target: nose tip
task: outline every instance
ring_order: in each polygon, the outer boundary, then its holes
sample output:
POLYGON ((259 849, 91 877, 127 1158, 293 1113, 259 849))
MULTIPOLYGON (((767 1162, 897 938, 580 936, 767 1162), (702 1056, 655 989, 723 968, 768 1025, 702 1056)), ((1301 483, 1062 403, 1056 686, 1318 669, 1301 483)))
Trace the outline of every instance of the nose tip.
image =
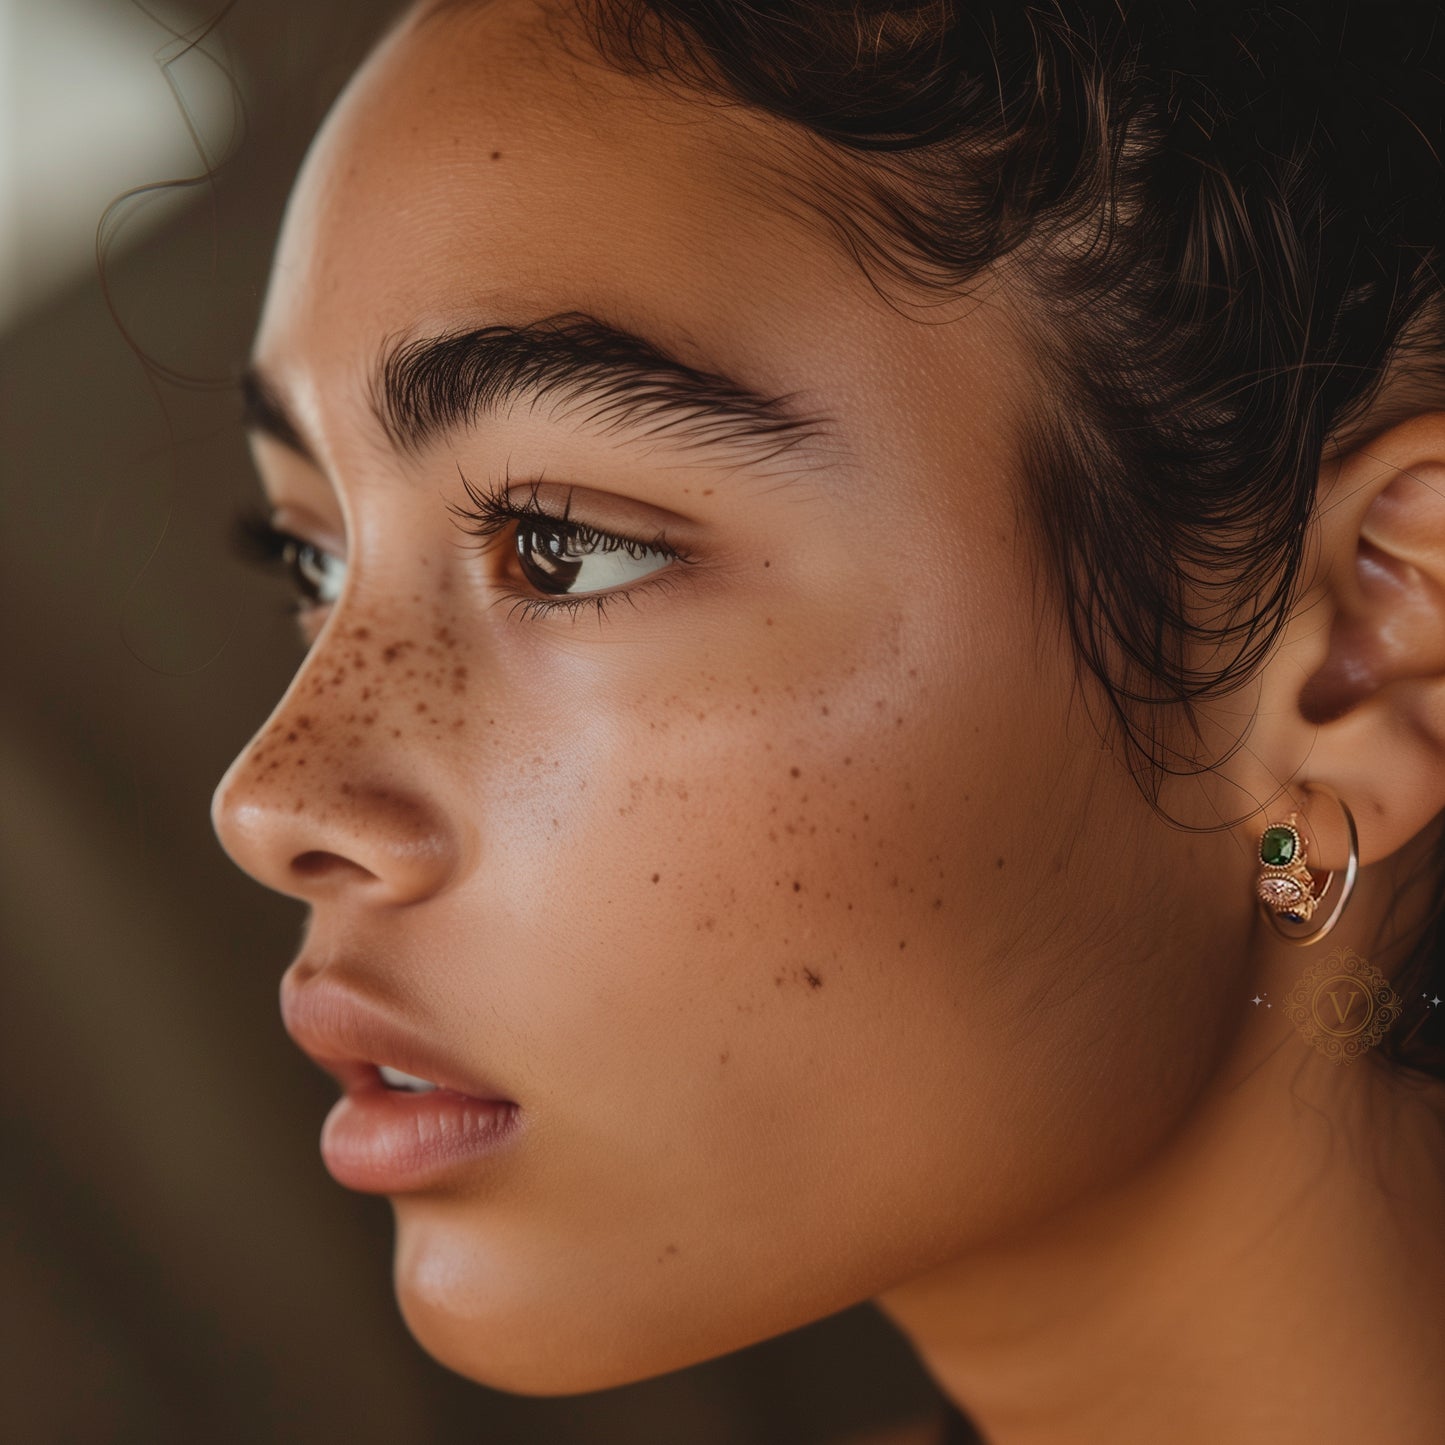
POLYGON ((210 820, 220 845, 238 867, 275 892, 312 902, 353 891, 372 903, 413 904, 444 889, 456 873, 462 858, 461 829, 438 795, 415 781, 381 780, 364 759, 343 769, 323 750, 304 755, 276 755, 276 739, 295 734, 273 719, 273 724, 251 741, 219 781, 211 799, 210 820))

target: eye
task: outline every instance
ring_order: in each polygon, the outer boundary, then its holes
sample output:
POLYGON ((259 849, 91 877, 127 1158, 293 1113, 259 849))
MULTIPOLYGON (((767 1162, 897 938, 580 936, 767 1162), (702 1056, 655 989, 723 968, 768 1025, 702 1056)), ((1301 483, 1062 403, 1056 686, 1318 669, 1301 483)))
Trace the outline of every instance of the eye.
POLYGON ((233 546, 245 559, 267 570, 279 570, 287 574, 297 595, 295 608, 301 612, 332 605, 339 597, 345 582, 345 561, 314 544, 276 527, 264 513, 254 508, 245 508, 234 519, 232 536, 233 546))
POLYGON ((468 534, 489 542, 516 521, 513 555, 527 585, 541 596, 528 596, 525 592, 511 591, 527 613, 593 606, 601 617, 611 603, 623 599, 633 603, 638 581, 660 574, 652 585, 670 581, 671 564, 692 562, 660 532, 648 540, 603 531, 570 518, 571 493, 561 517, 547 511, 536 502, 536 486, 524 501, 514 501, 502 488, 478 487, 462 477, 472 506, 451 508, 468 534))

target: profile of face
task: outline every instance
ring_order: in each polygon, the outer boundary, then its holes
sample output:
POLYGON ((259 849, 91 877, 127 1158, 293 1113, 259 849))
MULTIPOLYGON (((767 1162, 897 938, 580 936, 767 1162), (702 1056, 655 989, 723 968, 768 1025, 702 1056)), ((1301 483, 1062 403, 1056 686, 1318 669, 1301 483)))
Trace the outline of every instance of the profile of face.
MULTIPOLYGON (((318 602, 303 624, 311 646, 289 689, 216 789, 213 818, 227 852, 263 885, 309 904, 308 936, 281 989, 298 1041, 351 1008, 391 1029, 454 1080, 481 1080, 515 1110, 499 1147, 447 1161, 400 1189, 374 1186, 359 1155, 342 1182, 388 1194, 395 1212, 397 1302, 417 1342, 446 1366, 493 1387, 535 1395, 589 1391, 674 1370, 803 1325, 1013 1237, 1129 1172, 1179 1126, 1229 1045, 1257 921, 1248 855, 1260 824, 1193 833, 1157 817, 1102 730, 1064 630, 1035 584, 1041 562, 1019 512, 1019 418, 1048 403, 1003 290, 981 291, 939 325, 892 306, 783 179, 810 154, 778 124, 740 107, 712 106, 594 63, 535 0, 502 0, 403 18, 352 81, 313 145, 289 205, 254 351, 269 414, 254 449, 276 525, 308 543, 318 602), (498 498, 535 515, 498 519, 498 498)), ((1163 800, 1203 825, 1239 813, 1240 797, 1191 781, 1163 800)), ((1241 755, 1232 783, 1263 798, 1276 784, 1241 755)))

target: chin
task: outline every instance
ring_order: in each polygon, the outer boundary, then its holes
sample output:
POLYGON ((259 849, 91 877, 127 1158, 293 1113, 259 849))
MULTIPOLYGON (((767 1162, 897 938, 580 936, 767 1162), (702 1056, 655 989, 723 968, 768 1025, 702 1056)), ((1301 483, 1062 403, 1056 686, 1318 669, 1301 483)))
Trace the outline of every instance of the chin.
POLYGON ((392 1281, 400 1314, 417 1345, 443 1367, 475 1383, 514 1395, 542 1397, 579 1395, 632 1383, 677 1370, 721 1352, 672 1325, 648 1329, 636 1310, 612 1299, 586 1275, 585 1265, 560 1250, 529 1262, 523 1250, 508 1250, 493 1240, 458 1238, 450 1231, 399 1226, 392 1281))

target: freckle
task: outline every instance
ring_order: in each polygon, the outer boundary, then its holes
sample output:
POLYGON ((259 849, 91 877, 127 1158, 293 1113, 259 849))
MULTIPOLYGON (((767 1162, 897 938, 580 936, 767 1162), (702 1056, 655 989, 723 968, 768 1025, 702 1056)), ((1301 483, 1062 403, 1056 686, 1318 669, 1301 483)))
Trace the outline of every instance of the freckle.
POLYGON ((842 760, 844 765, 851 765, 851 757, 846 757, 842 760))
POLYGON ((822 979, 810 969, 804 968, 804 975, 810 987, 815 989, 821 987, 822 979))
POLYGON ((800 770, 797 766, 793 766, 790 770, 791 776, 795 778, 800 776, 800 770))
POLYGON ((297 720, 297 727, 303 730, 309 730, 311 726, 311 719, 307 716, 300 716, 297 720))
POLYGON ((453 719, 450 727, 454 730, 462 728, 464 725, 464 719, 460 717, 453 719))
POLYGON ((765 623, 770 626, 773 625, 773 619, 769 617, 765 619, 765 623))
POLYGON ((934 899, 932 906, 936 909, 940 909, 943 905, 943 899, 940 897, 934 899))
POLYGON ((415 711, 419 713, 424 713, 428 711, 428 706, 424 701, 416 703, 415 707, 415 711))
POLYGON ((998 857, 996 866, 999 868, 1003 868, 1005 865, 1005 859, 1002 857, 998 857))
POLYGON ((730 1056, 729 1052, 722 1052, 719 1057, 719 1061, 721 1065, 725 1065, 727 1063, 730 1056))
POLYGON ((348 737, 347 746, 351 748, 357 747, 361 744, 362 740, 360 736, 354 734, 348 737))
POLYGON ((660 878, 660 873, 654 873, 651 877, 651 881, 655 883, 659 882, 660 878))
POLYGON ((407 669, 405 676, 409 678, 415 677, 416 673, 415 669, 407 669))
POLYGON ((290 730, 286 735, 286 742, 293 742, 297 740, 298 735, 295 730, 290 730))
POLYGON ((498 160, 502 157, 502 153, 498 150, 491 151, 490 159, 494 161, 498 160))
POLYGON ((345 795, 349 796, 354 793, 354 789, 353 785, 347 782, 342 782, 340 791, 345 795))
POLYGON ((895 718, 895 726, 902 725, 904 719, 900 716, 895 718))
POLYGON ((392 727, 391 731, 393 738, 400 738, 401 734, 400 730, 392 727))
POLYGON ((825 705, 820 708, 822 715, 827 716, 829 715, 829 708, 825 705))
POLYGON ((298 799, 294 802, 293 812, 299 813, 302 809, 302 800, 298 799))
POLYGON ((351 636, 355 639, 360 640, 367 640, 371 636, 369 629, 363 626, 353 629, 351 636))
POLYGON ((765 568, 770 566, 770 561, 765 560, 763 564, 765 568))
POLYGON ((901 940, 899 946, 900 950, 906 948, 906 941, 901 940))
POLYGON ((364 701, 369 699, 371 695, 371 688, 363 688, 361 695, 361 699, 364 701))
POLYGON ((296 766, 301 767, 305 767, 307 764, 307 759, 303 757, 297 760, 296 766))

